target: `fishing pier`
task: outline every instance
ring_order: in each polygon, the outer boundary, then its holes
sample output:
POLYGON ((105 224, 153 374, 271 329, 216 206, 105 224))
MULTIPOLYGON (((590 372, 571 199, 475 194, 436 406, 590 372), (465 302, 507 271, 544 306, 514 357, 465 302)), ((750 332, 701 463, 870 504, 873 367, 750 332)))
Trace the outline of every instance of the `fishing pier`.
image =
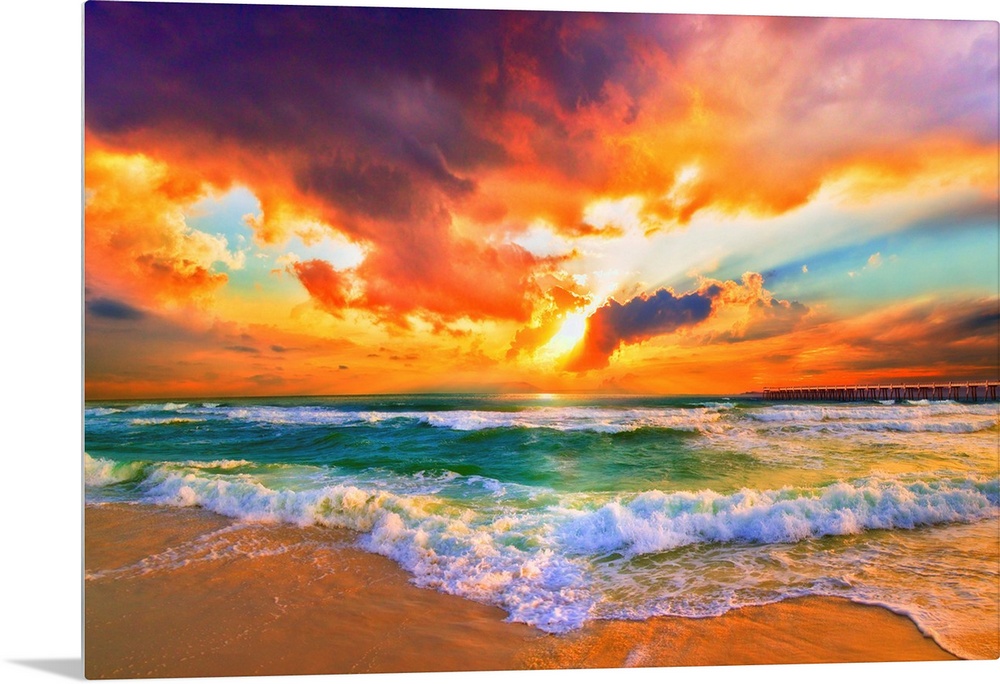
POLYGON ((988 401, 997 401, 998 381, 981 381, 979 382, 858 385, 821 386, 805 387, 763 387, 762 400, 817 401, 841 401, 845 402, 860 401, 949 400, 969 402, 988 401))

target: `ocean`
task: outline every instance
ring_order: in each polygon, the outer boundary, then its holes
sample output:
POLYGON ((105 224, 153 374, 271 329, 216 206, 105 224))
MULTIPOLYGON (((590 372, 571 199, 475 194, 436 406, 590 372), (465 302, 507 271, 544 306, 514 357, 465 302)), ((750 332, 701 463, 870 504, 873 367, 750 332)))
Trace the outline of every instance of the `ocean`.
MULTIPOLYGON (((500 607, 514 620, 554 633, 568 633, 593 620, 715 616, 740 607, 811 595, 842 597, 907 615, 942 647, 963 658, 996 658, 1000 630, 1000 405, 953 402, 777 403, 742 397, 654 397, 526 394, 522 395, 414 395, 112 402, 85 402, 85 504, 127 503, 164 507, 199 506, 232 519, 234 525, 315 525, 354 530, 360 548, 395 560, 421 586, 500 607)), ((220 548, 209 534, 127 567, 103 570, 101 576, 136 576, 225 554, 266 555, 285 551, 277 547, 220 548)))

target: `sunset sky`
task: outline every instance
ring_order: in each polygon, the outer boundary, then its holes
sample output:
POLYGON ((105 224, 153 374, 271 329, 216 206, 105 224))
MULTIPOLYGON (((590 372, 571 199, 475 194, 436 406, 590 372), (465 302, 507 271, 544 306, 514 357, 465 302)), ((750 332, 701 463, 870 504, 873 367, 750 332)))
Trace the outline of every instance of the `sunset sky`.
POLYGON ((330 394, 458 390, 619 391, 653 393, 735 393, 779 385, 998 378, 998 23, 990 21, 828 19, 88 2, 84 8, 85 393, 88 398, 330 394))

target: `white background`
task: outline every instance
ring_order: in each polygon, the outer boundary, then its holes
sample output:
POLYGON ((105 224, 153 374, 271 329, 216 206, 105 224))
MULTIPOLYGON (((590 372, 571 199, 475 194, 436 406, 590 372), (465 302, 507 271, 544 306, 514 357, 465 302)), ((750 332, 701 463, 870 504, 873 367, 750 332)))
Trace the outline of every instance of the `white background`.
MULTIPOLYGON (((0 519, 3 525, 0 562, 0 621, 0 679, 6 682, 47 682, 82 679, 81 642, 82 610, 81 574, 82 326, 82 3, 77 0, 17 0, 0 5, 0 235, 0 274, 2 289, 0 400, 0 519)), ((366 682, 396 684, 520 681, 584 684, 624 676, 632 682, 695 681, 786 682, 896 679, 903 683, 957 681, 973 683, 999 681, 1000 661, 952 663, 650 669, 629 671, 458 673, 419 675, 369 675, 214 679, 206 681, 246 683, 366 682)), ((753 0, 741 2, 705 0, 656 3, 633 0, 520 1, 516 0, 376 1, 340 4, 538 9, 572 9, 690 13, 887 17, 998 20, 1000 5, 994 2, 955 0, 898 3, 818 0, 804 3, 753 0)), ((338 4, 300 0, 295 4, 338 4)))

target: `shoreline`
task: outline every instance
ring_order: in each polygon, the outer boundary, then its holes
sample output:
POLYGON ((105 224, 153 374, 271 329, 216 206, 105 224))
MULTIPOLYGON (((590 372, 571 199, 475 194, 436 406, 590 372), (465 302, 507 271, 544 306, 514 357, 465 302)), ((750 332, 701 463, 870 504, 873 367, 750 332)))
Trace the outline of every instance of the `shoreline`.
POLYGON ((507 622, 503 609, 412 585, 408 574, 389 559, 355 548, 353 532, 326 528, 243 524, 204 510, 124 504, 85 505, 84 659, 87 678, 322 674, 768 664, 958 660, 920 631, 912 620, 887 609, 828 597, 807 597, 734 610, 715 618, 656 617, 641 621, 599 620, 566 635, 552 635, 525 624, 507 622))

